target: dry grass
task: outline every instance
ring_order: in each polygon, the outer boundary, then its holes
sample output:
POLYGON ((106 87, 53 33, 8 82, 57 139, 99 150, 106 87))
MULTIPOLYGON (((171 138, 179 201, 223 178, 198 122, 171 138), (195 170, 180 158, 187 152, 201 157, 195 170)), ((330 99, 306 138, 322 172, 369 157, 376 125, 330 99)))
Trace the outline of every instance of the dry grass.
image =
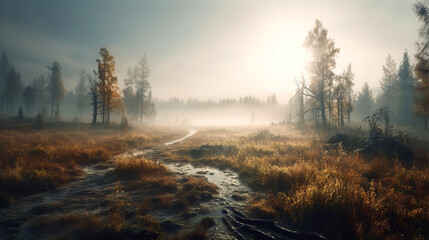
POLYGON ((193 141, 188 143, 191 149, 207 142, 205 134, 215 144, 220 144, 236 146, 237 152, 231 155, 209 155, 195 161, 215 166, 221 165, 240 171, 252 185, 268 192, 265 198, 251 201, 249 209, 253 215, 270 218, 276 217, 300 228, 322 233, 332 239, 427 239, 429 235, 429 170, 427 166, 427 150, 419 150, 415 167, 407 168, 394 159, 379 158, 365 159, 355 154, 347 154, 341 149, 323 150, 324 142, 321 137, 309 137, 315 134, 307 131, 304 136, 301 132, 291 129, 270 128, 240 135, 233 131, 229 134, 204 131, 198 133, 193 141))
POLYGON ((136 133, 132 134, 110 129, 101 129, 82 131, 77 129, 65 130, 56 130, 51 131, 47 130, 38 131, 32 130, 25 131, 9 130, 1 130, 0 135, 0 156, 2 156, 0 162, 0 205, 4 205, 10 203, 15 195, 22 194, 31 194, 56 188, 68 182, 81 173, 79 164, 85 164, 110 160, 113 156, 125 151, 130 148, 150 144, 149 140, 143 133, 136 133))
POLYGON ((167 170, 165 166, 159 163, 145 159, 144 157, 134 158, 136 157, 123 157, 116 160, 114 169, 116 173, 124 177, 133 177, 144 174, 152 174, 166 172, 167 170))
POLYGON ((187 203, 195 203, 203 200, 207 200, 213 198, 213 195, 217 194, 219 187, 212 183, 208 182, 206 178, 198 177, 187 177, 184 179, 182 179, 182 182, 185 182, 182 187, 180 192, 178 194, 179 199, 183 200, 187 203))

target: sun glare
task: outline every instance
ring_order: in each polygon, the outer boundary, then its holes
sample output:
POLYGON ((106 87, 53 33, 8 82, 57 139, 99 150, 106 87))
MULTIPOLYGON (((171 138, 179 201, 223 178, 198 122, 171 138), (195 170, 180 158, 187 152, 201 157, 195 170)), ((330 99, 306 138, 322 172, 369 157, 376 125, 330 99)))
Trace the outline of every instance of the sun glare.
POLYGON ((310 53, 303 46, 304 38, 299 26, 294 26, 292 22, 281 20, 277 18, 271 18, 266 20, 252 32, 249 43, 247 46, 247 52, 243 60, 246 71, 251 76, 247 76, 251 79, 263 89, 275 89, 282 92, 295 88, 295 78, 301 76, 304 72, 310 58, 310 53))

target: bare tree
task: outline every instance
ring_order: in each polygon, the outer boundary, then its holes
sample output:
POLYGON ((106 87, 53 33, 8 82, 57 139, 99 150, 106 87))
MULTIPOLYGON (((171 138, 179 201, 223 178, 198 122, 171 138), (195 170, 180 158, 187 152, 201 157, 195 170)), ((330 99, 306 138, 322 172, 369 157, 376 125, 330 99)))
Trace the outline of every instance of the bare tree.
POLYGON ((313 55, 313 60, 310 64, 309 68, 311 77, 311 81, 310 88, 306 88, 310 93, 308 95, 315 99, 317 105, 313 108, 317 108, 320 113, 322 124, 323 126, 327 126, 326 111, 329 108, 330 100, 328 101, 327 95, 330 96, 331 87, 335 74, 332 72, 336 65, 335 57, 339 53, 339 49, 335 48, 335 44, 333 40, 327 36, 328 30, 322 26, 324 25, 317 19, 313 30, 309 32, 305 40, 304 46, 310 49, 313 55))

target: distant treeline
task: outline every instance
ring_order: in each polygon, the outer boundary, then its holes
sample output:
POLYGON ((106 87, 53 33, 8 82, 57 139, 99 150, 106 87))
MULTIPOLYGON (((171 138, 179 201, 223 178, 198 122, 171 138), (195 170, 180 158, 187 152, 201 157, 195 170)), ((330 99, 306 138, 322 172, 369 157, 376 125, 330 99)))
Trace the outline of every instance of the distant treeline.
POLYGON ((61 116, 78 120, 91 118, 94 125, 99 121, 105 124, 109 124, 112 114, 123 119, 127 116, 133 120, 151 120, 155 117, 156 112, 152 97, 151 87, 148 80, 150 70, 144 55, 137 65, 129 70, 125 81, 126 88, 121 91, 118 84, 118 79, 115 75, 115 58, 106 48, 101 48, 99 53, 101 58, 96 60, 97 64, 97 70, 93 70, 92 73, 81 72, 79 81, 73 91, 65 91, 61 73, 61 66, 59 62, 54 62, 47 67, 47 77, 43 76, 36 77, 26 86, 22 83, 21 75, 9 61, 7 55, 3 52, 0 59, 0 114, 2 118, 19 117, 34 117, 38 115, 43 118, 48 117, 52 120, 58 120, 61 116))
POLYGON ((267 100, 263 100, 259 98, 252 96, 244 96, 237 99, 235 98, 228 98, 222 99, 218 101, 210 100, 199 100, 194 98, 190 98, 186 100, 175 97, 173 97, 167 100, 154 99, 153 101, 155 105, 158 109, 173 108, 207 108, 223 106, 241 105, 242 106, 250 106, 254 107, 259 106, 277 106, 278 104, 277 98, 275 94, 273 94, 268 96, 267 100))

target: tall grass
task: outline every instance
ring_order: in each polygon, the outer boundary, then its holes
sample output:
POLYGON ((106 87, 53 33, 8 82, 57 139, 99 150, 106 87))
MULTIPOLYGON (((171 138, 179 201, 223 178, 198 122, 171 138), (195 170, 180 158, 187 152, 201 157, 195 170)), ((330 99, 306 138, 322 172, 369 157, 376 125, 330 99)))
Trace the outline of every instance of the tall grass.
MULTIPOLYGON (((305 136, 293 130, 286 131, 282 137, 272 137, 272 133, 277 133, 276 129, 267 129, 241 136, 233 135, 217 137, 215 142, 235 146, 238 150, 232 155, 214 155, 194 160, 216 166, 220 164, 237 170, 250 181, 251 185, 267 192, 266 198, 257 198, 250 202, 250 212, 257 217, 279 218, 299 228, 322 233, 331 238, 338 239, 428 239, 429 233, 429 170, 426 163, 427 151, 421 151, 415 166, 411 168, 404 167, 396 159, 380 158, 365 159, 355 154, 346 152, 339 148, 327 151, 323 148, 324 142, 313 137, 305 136)), ((193 143, 204 142, 205 133, 199 133, 193 143)), ((211 134, 207 139, 214 139, 211 134)))
POLYGON ((10 203, 14 195, 23 194, 30 194, 56 188, 68 182, 81 173, 78 165, 110 160, 113 156, 133 147, 142 146, 149 143, 149 139, 144 135, 140 133, 132 134, 125 134, 119 131, 114 131, 107 129, 99 129, 101 130, 83 131, 76 130, 40 131, 30 130, 26 131, 0 130, 0 206, 10 203))

